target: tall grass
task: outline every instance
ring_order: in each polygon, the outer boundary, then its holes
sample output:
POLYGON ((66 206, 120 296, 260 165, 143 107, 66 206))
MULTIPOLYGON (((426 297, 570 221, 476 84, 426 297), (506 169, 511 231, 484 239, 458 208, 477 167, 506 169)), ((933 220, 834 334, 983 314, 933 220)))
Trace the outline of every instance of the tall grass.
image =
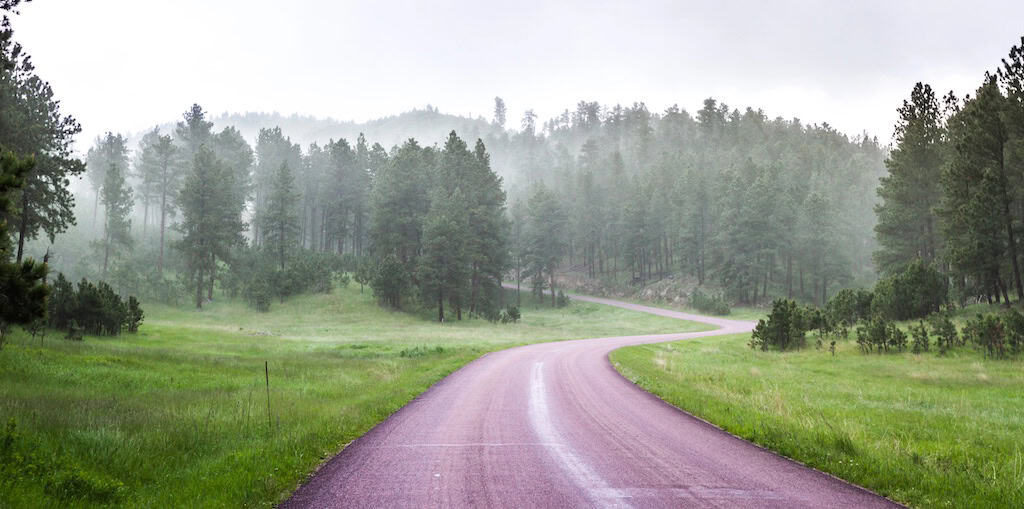
POLYGON ((138 334, 109 338, 88 337, 82 342, 64 341, 52 331, 41 344, 18 331, 0 354, 0 426, 14 419, 14 433, 4 432, 10 454, 0 454, 0 507, 82 507, 108 505, 155 507, 212 507, 271 506, 285 498, 316 466, 452 371, 488 351, 530 342, 623 334, 676 332, 701 326, 582 302, 560 310, 532 306, 525 295, 522 323, 498 326, 478 319, 440 325, 414 315, 377 308, 368 292, 340 288, 334 294, 298 297, 275 306, 271 313, 256 313, 238 301, 216 301, 201 311, 148 305, 146 322, 138 334), (268 362, 270 390, 269 425, 263 362, 268 362))
POLYGON ((853 341, 839 342, 835 358, 826 349, 783 353, 752 351, 747 345, 749 334, 619 349, 610 356, 620 372, 654 394, 739 436, 901 502, 920 507, 1024 507, 1024 470, 1021 459, 1024 446, 1024 361, 990 361, 968 347, 953 351, 949 356, 902 354, 862 355, 853 341))

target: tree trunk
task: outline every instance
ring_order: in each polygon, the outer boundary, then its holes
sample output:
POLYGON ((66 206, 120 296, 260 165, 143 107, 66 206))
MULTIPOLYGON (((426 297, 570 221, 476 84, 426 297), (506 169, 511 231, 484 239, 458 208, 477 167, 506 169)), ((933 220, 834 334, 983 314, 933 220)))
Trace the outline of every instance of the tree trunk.
POLYGON ((549 272, 550 278, 550 288, 552 308, 556 306, 555 285, 555 272, 553 267, 549 272))
POLYGON ((22 192, 22 205, 18 238, 18 245, 16 261, 19 265, 22 262, 24 250, 24 244, 26 239, 30 212, 28 206, 28 200, 27 193, 22 192))
POLYGON ((444 314, 443 295, 440 291, 438 294, 438 318, 440 323, 444 323, 444 314))
POLYGON ((104 260, 102 274, 103 279, 106 279, 107 272, 110 252, 110 236, 109 229, 106 230, 109 230, 105 232, 104 247, 104 260))
POLYGON ((197 268, 196 291, 196 305, 197 309, 201 309, 202 307, 203 273, 203 263, 200 261, 197 268))
POLYGON ((1014 275, 1014 282, 1017 290, 1018 300, 1024 301, 1024 287, 1022 287, 1021 277, 1017 253, 1017 248, 1012 223, 1012 217, 1010 209, 1011 201, 1010 192, 1008 188, 1008 180, 1005 170, 1005 155, 1004 144, 1000 142, 999 161, 1000 177, 1003 199, 1003 216, 1008 238, 1008 248, 1014 275))
POLYGON ((210 273, 208 291, 208 300, 213 300, 213 295, 215 282, 216 270, 216 256, 211 254, 210 261, 210 273))
POLYGON ((159 256, 158 261, 158 273, 162 279, 163 274, 164 252, 166 208, 167 193, 165 185, 162 195, 161 209, 160 226, 159 256))
POLYGON ((787 252, 787 271, 786 278, 787 294, 787 298, 792 298, 792 254, 787 252))

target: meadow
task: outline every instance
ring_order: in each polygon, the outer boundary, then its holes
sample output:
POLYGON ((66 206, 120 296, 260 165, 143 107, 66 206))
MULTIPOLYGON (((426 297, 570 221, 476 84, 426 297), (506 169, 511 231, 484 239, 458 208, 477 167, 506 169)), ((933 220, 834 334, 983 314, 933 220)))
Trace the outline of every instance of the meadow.
POLYGON ((670 403, 729 432, 815 468, 863 486, 899 502, 918 507, 1024 507, 1024 361, 989 360, 967 346, 940 357, 936 353, 863 355, 853 340, 839 341, 834 356, 825 348, 782 353, 755 351, 748 347, 749 333, 624 348, 611 353, 612 363, 624 376, 670 403))
POLYGON ((487 352, 527 343, 602 336, 699 330, 704 326, 577 301, 562 310, 538 306, 524 293, 521 323, 501 325, 477 319, 440 324, 429 321, 430 313, 412 314, 380 309, 369 292, 354 286, 325 295, 306 295, 275 303, 269 313, 257 313, 239 301, 217 300, 201 310, 144 305, 148 317, 139 332, 111 338, 89 337, 80 342, 63 340, 55 331, 40 340, 15 329, 0 358, 0 507, 82 507, 115 505, 139 507, 266 507, 282 501, 320 464, 446 375, 487 352), (269 370, 269 410, 267 385, 265 369, 269 370))

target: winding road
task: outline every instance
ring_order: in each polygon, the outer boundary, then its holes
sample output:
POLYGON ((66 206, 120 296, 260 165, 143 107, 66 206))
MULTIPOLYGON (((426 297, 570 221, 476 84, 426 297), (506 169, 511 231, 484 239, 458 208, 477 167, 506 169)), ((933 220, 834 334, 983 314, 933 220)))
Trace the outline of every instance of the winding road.
POLYGON ((317 507, 426 508, 431 507, 697 507, 862 508, 898 506, 885 498, 777 455, 731 435, 664 402, 620 376, 607 360, 610 351, 624 346, 751 331, 753 323, 694 315, 600 298, 573 295, 573 299, 609 305, 662 316, 711 324, 720 328, 707 332, 601 338, 536 344, 490 353, 451 374, 340 452, 294 493, 282 508, 317 507))

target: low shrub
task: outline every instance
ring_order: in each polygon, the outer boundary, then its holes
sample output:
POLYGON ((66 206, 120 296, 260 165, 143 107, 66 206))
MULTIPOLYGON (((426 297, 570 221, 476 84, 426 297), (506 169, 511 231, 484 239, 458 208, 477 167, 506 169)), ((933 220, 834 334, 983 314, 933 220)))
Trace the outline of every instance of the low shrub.
POLYGON ((909 265, 900 273, 880 281, 876 284, 871 304, 872 313, 882 315, 891 320, 904 320, 922 318, 940 310, 941 306, 947 302, 948 289, 947 277, 931 266, 918 259, 909 265))
POLYGON ((557 294, 556 301, 556 308, 563 308, 567 307, 570 303, 570 297, 561 290, 559 290, 557 294))
POLYGON ((968 320, 963 329, 963 338, 982 349, 987 357, 1001 359, 1018 356, 1024 349, 1024 316, 1016 310, 1011 310, 1001 315, 993 314, 979 314, 972 319, 968 320))
POLYGON ((510 306, 504 310, 502 310, 499 317, 499 321, 504 324, 513 323, 517 323, 521 319, 521 315, 518 306, 510 306))
POLYGON ((874 296, 872 290, 843 288, 828 301, 826 308, 829 318, 832 322, 837 323, 855 324, 859 321, 867 319, 871 316, 871 306, 874 296))
POLYGON ((131 295, 126 303, 106 282, 91 283, 84 279, 78 283, 77 289, 60 273, 52 285, 51 294, 48 304, 49 325, 55 329, 67 331, 70 339, 80 339, 81 334, 104 335, 118 335, 124 330, 136 332, 143 320, 144 314, 137 299, 131 295))
POLYGON ((772 310, 767 320, 760 320, 752 334, 750 347, 764 351, 771 350, 777 350, 782 351, 803 348, 806 344, 806 332, 810 329, 804 310, 799 307, 795 301, 784 299, 778 299, 773 302, 772 310))
POLYGON ((913 338, 912 347, 912 352, 916 354, 929 351, 930 347, 930 340, 928 331, 922 319, 917 327, 911 327, 911 334, 913 338))
POLYGON ((699 289, 695 289, 691 294, 689 298, 689 302, 691 306, 699 311, 715 315, 728 315, 731 311, 729 304, 722 295, 708 295, 704 293, 699 289))

